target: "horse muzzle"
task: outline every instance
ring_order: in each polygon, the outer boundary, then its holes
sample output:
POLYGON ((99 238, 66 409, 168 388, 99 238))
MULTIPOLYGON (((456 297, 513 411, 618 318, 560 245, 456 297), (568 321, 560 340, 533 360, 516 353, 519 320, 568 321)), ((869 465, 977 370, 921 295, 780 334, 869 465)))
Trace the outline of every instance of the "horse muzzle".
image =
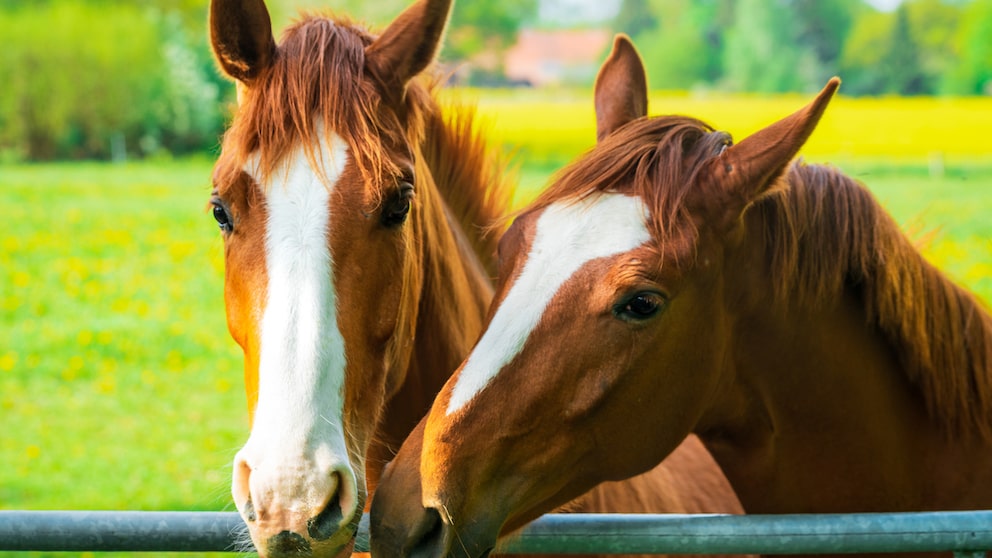
POLYGON ((340 511, 329 508, 313 517, 305 518, 299 514, 282 514, 269 520, 256 519, 246 523, 252 542, 262 558, 272 558, 310 556, 315 557, 337 557, 350 556, 357 529, 357 520, 342 527, 339 523, 341 516, 340 511))
POLYGON ((365 496, 359 491, 357 481, 347 464, 322 459, 294 461, 291 466, 280 467, 268 461, 252 467, 243 450, 236 456, 232 484, 232 494, 251 537, 252 543, 262 556, 339 556, 352 548, 365 496))
POLYGON ((371 537, 371 555, 407 558, 487 558, 495 547, 500 524, 479 520, 466 527, 455 526, 443 520, 440 513, 436 509, 418 507, 416 512, 406 515, 406 528, 400 528, 396 523, 380 522, 371 537))

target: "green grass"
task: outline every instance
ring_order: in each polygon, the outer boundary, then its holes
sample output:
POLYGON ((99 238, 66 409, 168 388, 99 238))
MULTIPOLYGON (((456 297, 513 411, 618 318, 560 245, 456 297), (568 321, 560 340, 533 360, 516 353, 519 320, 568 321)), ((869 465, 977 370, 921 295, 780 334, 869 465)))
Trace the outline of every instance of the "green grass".
POLYGON ((202 160, 173 163, 124 165, 76 164, 0 167, 0 365, 0 509, 74 509, 229 510, 229 462, 248 433, 239 354, 225 327, 222 292, 222 243, 206 210, 211 162, 202 160))
MULTIPOLYGON (((225 328, 222 289, 222 242, 206 210, 211 160, 189 160, 124 165, 60 164, 0 167, 0 460, 0 509, 230 510, 229 463, 248 434, 239 351, 225 328)), ((987 300, 992 300, 992 180, 992 164, 948 165, 942 177, 930 177, 927 162, 893 164, 852 160, 839 165, 869 185, 906 228, 930 239, 925 254, 987 300)), ((551 166, 521 168, 525 196, 539 188, 555 168, 551 166)))
POLYGON ((0 502, 31 507, 64 507, 213 508, 217 502, 200 497, 223 486, 224 451, 237 444, 237 420, 244 424, 237 386, 238 360, 224 326, 218 261, 219 241, 203 208, 209 165, 194 164, 118 167, 67 165, 5 169, 0 217, 5 224, 0 261, 3 267, 0 408, 12 420, 0 444, 6 466, 0 475, 0 502), (171 490, 148 492, 147 485, 174 486, 171 490), (231 417, 215 423, 219 410, 231 417), (139 447, 146 459, 134 460, 139 447))

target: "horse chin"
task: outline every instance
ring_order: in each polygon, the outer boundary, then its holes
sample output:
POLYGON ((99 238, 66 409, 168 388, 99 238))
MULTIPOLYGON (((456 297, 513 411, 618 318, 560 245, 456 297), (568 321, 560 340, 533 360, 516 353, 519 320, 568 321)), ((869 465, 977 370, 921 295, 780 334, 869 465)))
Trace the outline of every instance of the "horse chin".
POLYGON ((483 517, 474 519, 470 525, 454 526, 445 518, 436 529, 426 533, 419 544, 410 555, 411 557, 428 556, 444 556, 448 558, 487 558, 494 550, 496 546, 501 523, 497 520, 483 517))

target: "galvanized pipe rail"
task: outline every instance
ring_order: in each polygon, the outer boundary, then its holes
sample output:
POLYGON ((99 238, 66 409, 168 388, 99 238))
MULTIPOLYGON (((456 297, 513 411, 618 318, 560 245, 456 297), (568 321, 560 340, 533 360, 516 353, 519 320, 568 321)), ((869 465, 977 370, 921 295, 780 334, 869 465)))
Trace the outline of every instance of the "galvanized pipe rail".
MULTIPOLYGON (((735 553, 768 554, 867 553, 953 551, 958 557, 978 558, 992 547, 992 510, 965 512, 937 512, 776 515, 692 515, 574 514, 546 515, 528 526, 519 534, 499 546, 500 553, 636 554, 665 553, 694 554, 735 553)), ((0 511, 0 551, 196 551, 239 552, 245 549, 234 548, 245 525, 234 512, 43 511, 0 511)), ((368 516, 363 518, 356 546, 358 551, 368 551, 368 516)))

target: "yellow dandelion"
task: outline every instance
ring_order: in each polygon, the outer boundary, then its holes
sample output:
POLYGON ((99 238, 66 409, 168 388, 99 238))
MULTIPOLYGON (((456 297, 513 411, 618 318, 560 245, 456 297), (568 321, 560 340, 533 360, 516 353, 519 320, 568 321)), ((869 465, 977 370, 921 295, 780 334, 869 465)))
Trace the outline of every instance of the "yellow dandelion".
POLYGON ((96 386, 98 392, 104 394, 110 394, 116 392, 116 378, 111 374, 102 374, 96 386))
POLYGON ((141 372, 141 378, 143 383, 147 385, 152 386, 157 383, 157 375, 151 370, 146 369, 141 372))
POLYGON ((93 342, 94 336, 93 332, 89 330, 81 330, 77 335, 77 344, 82 347, 85 347, 89 345, 93 342))
POLYGON ((30 283, 30 276, 28 273, 21 271, 15 271, 12 276, 12 283, 15 287, 19 288, 23 288, 27 287, 30 283))
POLYGON ((110 308, 112 312, 117 313, 124 313, 128 311, 129 307, 129 300, 122 298, 117 298, 111 302, 110 308))
POLYGON ((218 378, 215 383, 215 390, 220 393, 226 393, 231 389, 232 385, 228 379, 224 378, 218 378))
POLYGON ((74 371, 78 371, 82 369, 85 365, 85 361, 83 357, 79 355, 75 355, 69 358, 68 365, 68 369, 74 371))
POLYGON ((178 372, 182 370, 184 365, 182 354, 176 350, 170 350, 167 354, 165 364, 167 369, 174 372, 178 372))
POLYGON ((8 372, 14 369, 18 359, 18 355, 12 351, 8 351, 0 357, 0 371, 8 372))

